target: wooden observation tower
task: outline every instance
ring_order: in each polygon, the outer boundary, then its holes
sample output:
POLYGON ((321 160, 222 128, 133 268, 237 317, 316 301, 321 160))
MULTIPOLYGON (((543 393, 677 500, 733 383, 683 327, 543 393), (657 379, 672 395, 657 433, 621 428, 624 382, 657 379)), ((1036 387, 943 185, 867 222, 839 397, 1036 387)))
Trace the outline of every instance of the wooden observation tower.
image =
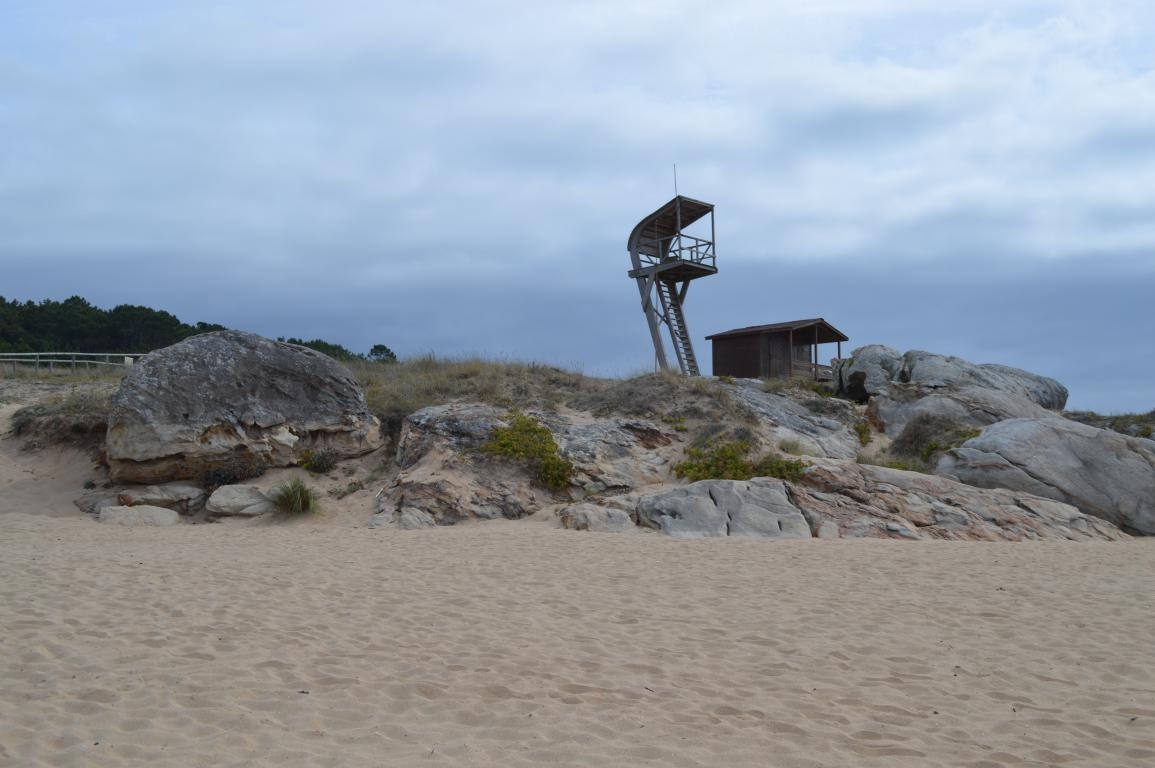
POLYGON ((666 325, 682 375, 699 376, 700 372, 687 327, 683 307, 689 283, 695 279, 715 274, 717 270, 715 265, 713 205, 679 195, 640 221, 630 234, 628 246, 633 268, 628 274, 636 280, 659 366, 663 370, 670 369, 659 326, 666 325), (709 216, 708 240, 703 224, 696 228, 697 235, 687 234, 684 230, 709 216))

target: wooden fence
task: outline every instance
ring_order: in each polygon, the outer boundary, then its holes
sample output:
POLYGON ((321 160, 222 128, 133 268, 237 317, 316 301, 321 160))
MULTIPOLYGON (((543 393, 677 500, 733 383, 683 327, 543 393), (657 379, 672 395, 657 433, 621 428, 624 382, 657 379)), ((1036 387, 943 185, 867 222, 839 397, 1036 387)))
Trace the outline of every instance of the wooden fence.
POLYGON ((59 370, 68 370, 72 371, 98 369, 102 367, 129 367, 145 353, 90 353, 68 352, 29 352, 27 353, 0 353, 0 371, 8 370, 14 375, 20 367, 28 366, 38 372, 42 370, 51 372, 59 370))

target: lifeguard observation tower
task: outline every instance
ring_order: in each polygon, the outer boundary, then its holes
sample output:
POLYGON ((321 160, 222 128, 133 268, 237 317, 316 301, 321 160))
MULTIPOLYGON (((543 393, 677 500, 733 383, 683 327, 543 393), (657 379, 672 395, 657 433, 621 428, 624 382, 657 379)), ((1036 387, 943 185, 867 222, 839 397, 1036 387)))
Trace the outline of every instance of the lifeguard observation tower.
POLYGON ((627 275, 637 281, 642 305, 654 346, 658 364, 662 370, 670 369, 659 326, 666 325, 682 375, 699 376, 700 372, 685 320, 684 304, 689 284, 693 280, 715 274, 717 270, 715 265, 713 205, 679 195, 640 221, 629 235, 628 248, 633 268, 627 275), (687 234, 686 228, 693 228, 696 234, 687 234), (704 220, 709 216, 708 235, 704 220))

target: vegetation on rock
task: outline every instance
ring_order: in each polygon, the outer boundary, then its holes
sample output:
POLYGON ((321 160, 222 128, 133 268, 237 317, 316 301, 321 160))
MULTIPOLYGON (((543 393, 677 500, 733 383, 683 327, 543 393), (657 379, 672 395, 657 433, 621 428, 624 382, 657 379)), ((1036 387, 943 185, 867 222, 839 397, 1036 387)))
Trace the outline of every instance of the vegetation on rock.
POLYGON ((489 454, 522 460, 528 464, 540 484, 552 491, 560 491, 569 485, 574 469, 572 463, 559 455, 557 445, 549 429, 531 417, 515 409, 510 412, 509 426, 495 428, 489 439, 482 447, 482 451, 489 454))
POLYGON ((337 461, 336 455, 330 450, 322 448, 317 450, 307 450, 302 453, 300 461, 300 465, 308 471, 315 474, 324 474, 331 471, 336 465, 337 461))
POLYGON ((1155 433, 1155 409, 1147 413, 1135 413, 1104 415, 1088 411, 1069 411, 1062 414, 1067 418, 1087 425, 1110 430, 1123 434, 1143 438, 1152 438, 1155 433))
POLYGON ((793 481, 801 480, 807 464, 801 461, 768 454, 756 459, 751 457, 750 443, 739 441, 715 443, 709 447, 687 448, 685 460, 674 467, 675 474, 692 482, 711 479, 748 480, 754 477, 770 477, 793 481))
POLYGON ((51 444, 71 445, 87 449, 98 449, 105 437, 107 415, 110 408, 111 390, 108 386, 93 390, 82 390, 24 407, 16 411, 11 418, 11 428, 15 436, 44 445, 51 444))
POLYGON ((896 456, 909 459, 915 458, 927 463, 937 453, 961 446, 964 442, 980 434, 981 430, 961 424, 952 419, 938 414, 923 413, 915 416, 909 420, 903 430, 891 445, 890 452, 896 456))

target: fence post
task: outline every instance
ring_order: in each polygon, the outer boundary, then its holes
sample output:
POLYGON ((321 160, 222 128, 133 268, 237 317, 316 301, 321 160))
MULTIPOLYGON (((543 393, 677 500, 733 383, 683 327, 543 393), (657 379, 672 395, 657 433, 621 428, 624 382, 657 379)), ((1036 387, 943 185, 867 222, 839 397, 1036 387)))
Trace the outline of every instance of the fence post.
POLYGON ((75 374, 76 368, 76 358, 75 354, 72 354, 71 359, 71 369, 73 374, 75 374))

